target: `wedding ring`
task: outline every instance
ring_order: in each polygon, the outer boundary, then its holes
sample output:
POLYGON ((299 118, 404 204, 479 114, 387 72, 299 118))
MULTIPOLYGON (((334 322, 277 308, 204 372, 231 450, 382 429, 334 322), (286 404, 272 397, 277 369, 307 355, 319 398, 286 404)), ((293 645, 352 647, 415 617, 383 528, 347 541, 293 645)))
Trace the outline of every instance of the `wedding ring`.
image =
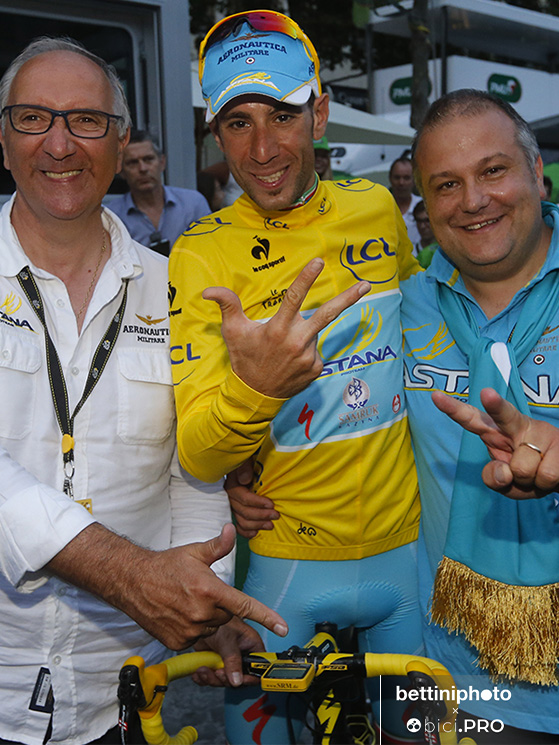
POLYGON ((519 446, 519 447, 524 445, 525 446, 533 450, 539 454, 541 459, 543 459, 544 455, 540 448, 533 444, 528 442, 521 442, 519 446))

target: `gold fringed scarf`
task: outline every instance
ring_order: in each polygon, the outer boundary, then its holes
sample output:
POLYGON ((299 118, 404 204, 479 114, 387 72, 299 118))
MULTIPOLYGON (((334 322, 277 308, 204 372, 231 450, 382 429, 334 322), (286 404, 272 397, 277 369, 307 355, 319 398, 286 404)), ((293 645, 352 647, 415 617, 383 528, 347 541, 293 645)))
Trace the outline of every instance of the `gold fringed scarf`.
MULTIPOLYGON (((495 680, 524 681, 541 685, 558 685, 557 666, 559 654, 559 526, 558 513, 553 494, 537 499, 514 500, 488 489, 482 481, 482 469, 488 459, 487 449, 479 437, 464 430, 455 476, 443 559, 438 570, 433 593, 432 619, 450 631, 462 632, 479 654, 479 663, 495 680)), ((555 320, 559 307, 559 271, 551 270, 533 279, 523 291, 525 295, 519 303, 515 324, 506 343, 481 336, 474 303, 463 290, 437 282, 437 297, 440 310, 455 342, 468 360, 469 376, 468 402, 480 408, 480 392, 485 385, 493 387, 525 414, 530 414, 518 367, 529 355, 548 326, 555 320)), ((553 241, 559 234, 559 208, 543 203, 543 217, 554 224, 553 241)))
POLYGON ((488 671, 494 682, 507 682, 524 681, 539 685, 558 685, 559 637, 559 583, 540 586, 522 586, 505 584, 478 574, 462 563, 444 557, 438 568, 431 611, 432 620, 450 631, 464 634, 466 639, 477 649, 480 666, 488 671))

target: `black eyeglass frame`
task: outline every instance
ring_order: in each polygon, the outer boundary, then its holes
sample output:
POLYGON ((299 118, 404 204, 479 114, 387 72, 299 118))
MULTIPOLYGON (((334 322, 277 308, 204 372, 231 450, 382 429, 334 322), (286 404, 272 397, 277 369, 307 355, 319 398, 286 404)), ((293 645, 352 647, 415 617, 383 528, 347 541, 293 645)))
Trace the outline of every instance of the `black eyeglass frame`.
POLYGON ((69 132, 74 136, 83 139, 100 139, 105 137, 109 130, 111 119, 118 121, 123 119, 123 116, 111 114, 100 110, 88 109, 54 110, 45 106, 29 104, 16 104, 5 106, 0 113, 2 117, 7 113, 12 127, 16 132, 28 135, 42 135, 49 131, 53 125, 56 117, 62 117, 69 132), (43 111, 47 112, 51 114, 51 120, 46 129, 39 131, 31 131, 19 129, 15 126, 12 115, 13 108, 26 108, 43 111), (101 134, 93 135, 79 134, 73 131, 67 115, 79 112, 97 114, 101 114, 107 118, 105 131, 101 134))

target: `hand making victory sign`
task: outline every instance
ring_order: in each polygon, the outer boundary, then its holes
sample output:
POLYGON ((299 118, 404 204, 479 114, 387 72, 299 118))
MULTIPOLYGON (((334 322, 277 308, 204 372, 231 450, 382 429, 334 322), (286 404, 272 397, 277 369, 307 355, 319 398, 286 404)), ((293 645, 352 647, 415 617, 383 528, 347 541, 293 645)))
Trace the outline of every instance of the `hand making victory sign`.
POLYGON ((480 436, 485 444, 492 459, 483 469, 483 481, 489 487, 513 499, 539 498, 557 489, 559 482, 559 429, 548 423, 533 419, 523 414, 491 388, 484 388, 481 393, 481 400, 486 412, 439 392, 434 392, 431 397, 437 407, 465 429, 480 436))

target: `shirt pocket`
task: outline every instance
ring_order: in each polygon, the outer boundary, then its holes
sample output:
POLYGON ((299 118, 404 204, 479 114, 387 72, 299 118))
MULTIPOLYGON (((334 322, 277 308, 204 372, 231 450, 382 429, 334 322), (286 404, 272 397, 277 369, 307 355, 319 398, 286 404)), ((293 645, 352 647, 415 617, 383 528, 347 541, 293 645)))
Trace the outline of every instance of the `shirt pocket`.
POLYGON ((19 440, 27 436, 32 430, 38 382, 38 372, 41 368, 43 351, 41 347, 31 336, 31 332, 14 331, 0 326, 0 437, 19 440))
POLYGON ((168 350, 121 349, 117 351, 119 373, 118 378, 118 435, 123 442, 131 444, 163 443, 172 433, 175 423, 174 397, 170 362, 168 350))

